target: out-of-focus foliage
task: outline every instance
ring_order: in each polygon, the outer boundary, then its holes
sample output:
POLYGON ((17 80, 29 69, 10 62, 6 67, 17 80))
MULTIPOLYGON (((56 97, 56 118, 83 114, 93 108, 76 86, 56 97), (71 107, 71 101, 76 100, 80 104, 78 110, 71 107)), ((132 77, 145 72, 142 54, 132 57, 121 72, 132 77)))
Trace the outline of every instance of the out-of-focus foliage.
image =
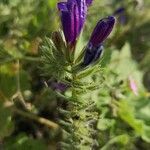
MULTIPOLYGON (((150 104, 149 99, 146 95, 145 90, 142 83, 142 72, 138 70, 138 66, 136 62, 132 60, 130 48, 129 43, 126 43, 123 47, 120 52, 113 49, 111 58, 110 63, 108 66, 107 73, 108 75, 106 79, 106 88, 102 89, 101 93, 104 93, 98 97, 98 107, 102 114, 98 124, 98 128, 102 131, 101 139, 105 144, 103 148, 108 149, 114 145, 114 149, 116 147, 115 143, 119 143, 126 149, 136 149, 137 144, 136 143, 139 139, 141 142, 141 148, 146 149, 142 140, 149 143, 150 137, 149 135, 150 131, 149 122, 147 122, 150 118, 148 109, 150 104), (130 76, 135 81, 138 88, 138 96, 134 92, 130 92, 130 76), (145 109, 144 114, 142 114, 143 109, 145 109), (107 135, 104 139, 102 135, 107 135), (110 140, 107 144, 107 141, 110 137, 110 140), (142 139, 135 138, 139 137, 142 139), (105 90, 109 88, 109 90, 105 90)), ((148 144, 146 147, 148 148, 148 144)))
MULTIPOLYGON (((120 14, 116 15, 117 21, 114 32, 111 34, 110 39, 106 42, 104 55, 101 61, 101 65, 102 75, 93 75, 93 79, 99 81, 103 79, 103 83, 100 89, 95 92, 88 92, 84 95, 84 99, 93 99, 96 103, 98 113, 97 138, 101 150, 109 150, 113 149, 120 150, 149 150, 150 146, 150 58, 150 28, 150 2, 146 0, 93 0, 93 4, 90 8, 82 39, 78 46, 83 48, 89 37, 97 21, 107 15, 111 15, 120 7, 126 8, 123 14, 124 23, 119 22, 120 14), (132 82, 136 85, 137 91, 135 92, 131 86, 132 82)), ((34 114, 46 118, 55 122, 59 122, 64 116, 59 115, 58 108, 62 107, 65 108, 67 103, 62 100, 62 95, 58 95, 51 89, 47 89, 44 81, 48 80, 43 77, 43 73, 40 69, 40 61, 38 48, 44 36, 48 36, 54 31, 58 29, 60 25, 58 22, 58 13, 56 9, 57 0, 1 0, 0 3, 0 149, 17 150, 27 149, 38 150, 56 149, 58 140, 59 142, 63 135, 58 131, 53 130, 38 123, 33 119, 34 121, 16 113, 14 106, 26 112, 29 111, 34 114), (26 107, 23 105, 25 100, 26 107)), ((57 74, 57 70, 51 73, 51 70, 56 69, 55 63, 47 72, 49 78, 57 74)), ((86 112, 82 112, 84 117, 86 112)))
POLYGON ((11 150, 19 150, 23 149, 26 150, 31 149, 35 150, 33 149, 41 150, 45 150, 46 148, 46 147, 42 141, 38 140, 33 140, 35 139, 30 138, 24 134, 21 134, 19 135, 15 138, 13 138, 5 143, 4 148, 6 147, 6 149, 11 150))

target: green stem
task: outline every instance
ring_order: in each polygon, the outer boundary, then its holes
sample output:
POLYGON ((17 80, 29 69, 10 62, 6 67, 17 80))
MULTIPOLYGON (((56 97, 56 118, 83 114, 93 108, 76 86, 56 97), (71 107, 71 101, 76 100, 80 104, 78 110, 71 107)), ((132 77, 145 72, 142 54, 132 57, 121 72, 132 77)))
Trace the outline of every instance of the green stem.
POLYGON ((59 128, 58 124, 54 123, 54 122, 42 117, 37 116, 31 113, 20 110, 14 107, 12 107, 11 110, 16 113, 26 118, 28 118, 37 122, 46 126, 50 128, 56 129, 60 129, 59 128))
POLYGON ((20 63, 19 58, 16 63, 17 63, 17 66, 16 79, 17 90, 16 94, 13 95, 12 100, 14 100, 17 96, 19 99, 19 100, 24 107, 25 108, 27 109, 27 105, 26 105, 25 101, 21 92, 20 79, 20 63))
POLYGON ((22 60, 29 61, 34 61, 38 62, 42 60, 41 59, 37 57, 24 56, 22 57, 16 57, 10 58, 6 60, 1 62, 0 60, 0 65, 7 64, 5 63, 10 63, 14 61, 22 60))

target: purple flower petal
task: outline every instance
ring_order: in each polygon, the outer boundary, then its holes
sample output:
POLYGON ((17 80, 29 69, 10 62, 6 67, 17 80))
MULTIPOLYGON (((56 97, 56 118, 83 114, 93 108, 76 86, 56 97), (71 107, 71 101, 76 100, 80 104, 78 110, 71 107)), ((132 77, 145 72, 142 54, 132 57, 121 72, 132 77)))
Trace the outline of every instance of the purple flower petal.
POLYGON ((93 46, 96 47, 101 43, 103 43, 103 42, 108 36, 111 32, 114 26, 115 22, 115 18, 113 16, 109 16, 109 17, 102 19, 98 22, 92 34, 89 42, 92 43, 93 46))
POLYGON ((125 25, 127 22, 126 9, 123 7, 122 7, 118 8, 118 9, 114 11, 113 15, 115 15, 117 17, 118 21, 121 25, 125 25))
POLYGON ((59 2, 57 5, 58 9, 61 11, 68 11, 67 4, 66 2, 59 2))
POLYGON ((74 9, 74 27, 73 25, 74 29, 74 38, 73 40, 74 42, 79 35, 80 33, 80 14, 78 13, 80 13, 78 8, 76 4, 76 7, 74 9))
POLYGON ((87 7, 86 0, 69 0, 66 2, 59 2, 58 5, 58 9, 60 10, 61 14, 61 20, 64 33, 65 37, 67 43, 74 44, 82 29, 83 28, 86 17, 87 11, 87 7))
POLYGON ((124 12, 125 12, 125 8, 123 7, 121 7, 116 10, 115 11, 113 14, 116 15, 118 15, 124 12))
POLYGON ((134 79, 133 79, 130 75, 129 80, 130 87, 133 92, 136 96, 139 94, 138 91, 138 87, 134 79))
POLYGON ((86 0, 77 0, 77 2, 79 10, 80 24, 79 32, 80 32, 84 25, 85 19, 86 21, 87 9, 86 0))
POLYGON ((70 86, 69 85, 62 82, 53 81, 49 81, 48 83, 49 87, 50 87, 54 90, 61 92, 65 92, 70 86))
POLYGON ((93 0, 86 0, 86 2, 87 6, 91 5, 93 0))
POLYGON ((58 3, 58 8, 61 12, 61 20, 64 33, 65 37, 67 43, 74 43, 76 38, 79 26, 78 23, 79 25, 79 14, 77 4, 75 1, 71 1, 71 0, 67 2, 62 2, 58 3))

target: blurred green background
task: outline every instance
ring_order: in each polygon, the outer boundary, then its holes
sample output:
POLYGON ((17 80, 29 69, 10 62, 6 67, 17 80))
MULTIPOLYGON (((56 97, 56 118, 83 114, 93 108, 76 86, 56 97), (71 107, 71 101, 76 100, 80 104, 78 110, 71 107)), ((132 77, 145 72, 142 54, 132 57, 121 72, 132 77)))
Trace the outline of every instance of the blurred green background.
MULTIPOLYGON (((105 81, 102 89, 100 89, 99 94, 93 96, 97 102, 97 107, 100 112, 100 118, 98 122, 99 143, 102 150, 150 150, 150 41, 150 1, 146 0, 93 0, 93 4, 89 9, 87 19, 82 37, 82 43, 86 44, 94 27, 99 19, 109 15, 113 15, 116 10, 120 8, 124 8, 124 12, 116 14, 117 21, 113 32, 105 44, 105 53, 101 62, 102 68, 106 68, 103 73, 105 77, 105 81), (137 93, 134 92, 130 86, 133 81, 137 88, 137 93), (120 99, 114 104, 113 99, 120 99), (116 108, 118 113, 116 115, 116 108)), ((21 108, 19 100, 23 98, 27 103, 33 113, 55 121, 57 117, 57 98, 53 93, 49 94, 45 91, 42 74, 38 66, 40 66, 38 48, 40 44, 45 36, 50 36, 52 32, 60 28, 59 13, 56 6, 58 0, 1 0, 0 3, 0 149, 13 150, 24 150, 28 149, 35 150, 56 149, 56 143, 60 140, 60 135, 49 129, 42 127, 38 124, 27 119, 24 119, 7 108, 7 104, 3 104, 6 100, 21 108)))

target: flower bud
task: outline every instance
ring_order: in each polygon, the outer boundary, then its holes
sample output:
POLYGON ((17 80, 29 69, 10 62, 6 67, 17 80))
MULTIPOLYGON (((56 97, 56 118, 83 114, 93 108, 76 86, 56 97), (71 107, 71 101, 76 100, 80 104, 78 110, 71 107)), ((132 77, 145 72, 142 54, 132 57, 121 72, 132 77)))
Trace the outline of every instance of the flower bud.
POLYGON ((90 43, 95 47, 97 47, 101 42, 102 44, 107 37, 108 37, 112 30, 114 26, 115 22, 115 18, 113 16, 109 16, 109 17, 101 19, 97 24, 93 32, 89 41, 89 43, 90 43))
POLYGON ((100 20, 96 26, 92 34, 88 44, 85 50, 85 54, 83 64, 85 66, 87 66, 92 63, 98 60, 101 55, 103 51, 103 46, 102 46, 105 39, 108 37, 112 30, 115 23, 115 18, 112 16, 105 18, 100 20))

